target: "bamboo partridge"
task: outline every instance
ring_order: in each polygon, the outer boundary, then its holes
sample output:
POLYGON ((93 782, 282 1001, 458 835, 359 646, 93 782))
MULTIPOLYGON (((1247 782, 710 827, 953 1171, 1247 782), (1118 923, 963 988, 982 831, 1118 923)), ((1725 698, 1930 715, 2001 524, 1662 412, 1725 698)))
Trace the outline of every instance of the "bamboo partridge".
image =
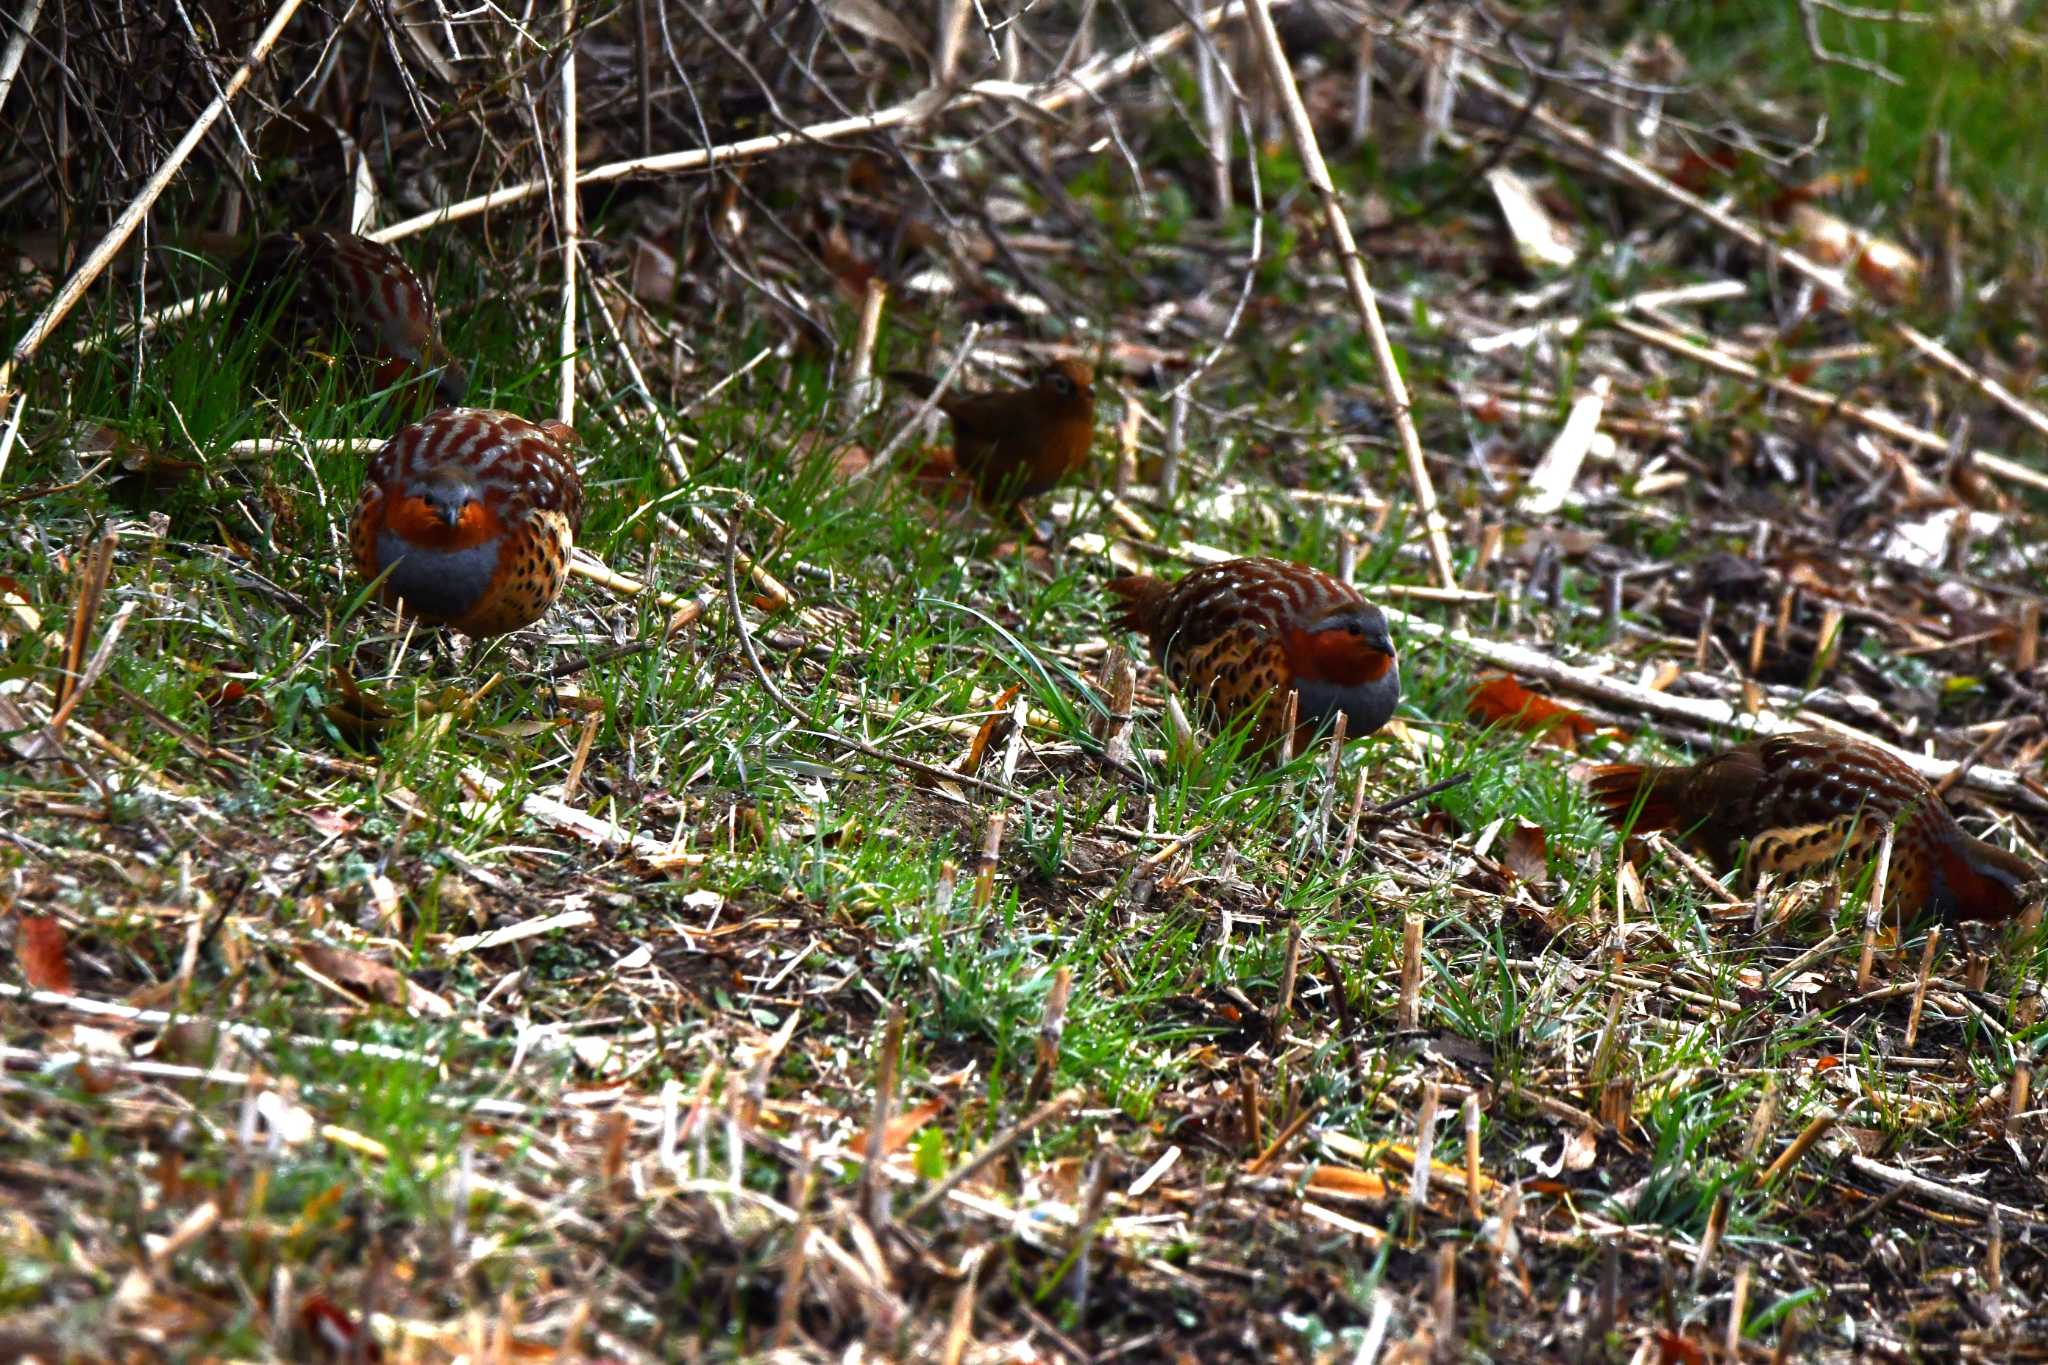
MULTIPOLYGON (((941 396, 938 405, 952 421, 955 463, 973 482, 984 504, 1007 505, 1048 492, 1077 473, 1086 462, 1094 441, 1093 369, 1078 360, 1060 359, 1042 368, 1029 388, 941 396)), ((891 370, 886 377, 923 398, 937 389, 936 380, 913 371, 891 370)))
POLYGON ((561 592, 582 510, 582 483, 568 453, 576 434, 560 421, 530 422, 506 412, 483 409, 443 409, 401 430, 371 459, 353 520, 351 546, 356 571, 367 581, 387 572, 380 599, 430 623, 445 625, 474 638, 513 632, 539 619, 561 592))
POLYGON ((1888 910, 1902 922, 1926 912, 1947 920, 2005 920, 2022 911, 2037 873, 2026 859, 1967 834, 1929 783, 1902 761, 1874 747, 1815 730, 1756 740, 1713 754, 1690 766, 1600 765, 1591 770, 1590 791, 1611 822, 1641 831, 1669 830, 1685 835, 1725 869, 1742 866, 1751 879, 1763 872, 1802 873, 1840 858, 1852 874, 1875 856, 1887 825, 1895 829, 1886 898, 1888 910))
POLYGON ((326 230, 274 234, 261 239, 238 266, 236 278, 243 284, 233 316, 236 326, 250 326, 270 315, 263 310, 275 307, 276 337, 285 349, 330 345, 339 333, 354 356, 367 365, 374 388, 385 389, 413 374, 432 381, 434 396, 444 405, 460 405, 467 390, 467 373, 445 347, 433 301, 408 263, 394 248, 354 235, 326 230))
POLYGON ((1400 694, 1397 663, 1385 615, 1350 586, 1318 569, 1270 558, 1242 558, 1207 565, 1172 583, 1147 575, 1117 578, 1106 586, 1123 603, 1117 622, 1148 637, 1155 660, 1180 689, 1195 698, 1210 722, 1220 728, 1248 710, 1263 708, 1255 738, 1262 744, 1278 738, 1290 690, 1297 696, 1296 752, 1341 712, 1350 738, 1376 732, 1393 713, 1400 694))

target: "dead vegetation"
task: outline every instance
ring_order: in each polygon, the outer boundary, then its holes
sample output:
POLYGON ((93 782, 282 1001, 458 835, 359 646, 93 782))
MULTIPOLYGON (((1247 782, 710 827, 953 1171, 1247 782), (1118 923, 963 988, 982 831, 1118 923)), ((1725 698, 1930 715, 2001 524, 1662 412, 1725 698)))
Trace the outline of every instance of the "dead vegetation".
POLYGON ((1932 172, 1907 226, 1863 227, 1853 162, 1800 113, 1695 79, 1687 54, 1652 31, 1571 29, 1489 6, 980 6, 579 4, 534 11, 280 5, 26 7, 0 74, 6 371, 0 382, 0 857, 16 973, 0 985, 0 1352, 42 1359, 1663 1359, 2042 1355, 2041 912, 2008 926, 1876 934, 1857 881, 1733 890, 1663 840, 1619 849, 1572 776, 1577 754, 1706 746, 1737 732, 1823 727, 1888 744, 1941 784, 1971 828, 2040 861, 2044 822, 2039 275, 1983 239, 1991 214, 1932 172), (590 454, 581 580, 544 624, 487 650, 425 640, 362 604, 335 532, 392 414, 309 354, 287 384, 245 382, 256 339, 220 334, 217 263, 255 231, 319 221, 393 240, 430 277, 479 401, 576 422, 590 454), (1408 703, 1383 736, 1277 766, 1202 735, 1103 620, 1102 579, 1257 551, 1301 557, 1366 585, 1394 621, 1408 703), (960 379, 1072 354, 1102 376, 1096 466, 1019 528, 931 495, 918 405, 879 396, 883 358, 960 379))

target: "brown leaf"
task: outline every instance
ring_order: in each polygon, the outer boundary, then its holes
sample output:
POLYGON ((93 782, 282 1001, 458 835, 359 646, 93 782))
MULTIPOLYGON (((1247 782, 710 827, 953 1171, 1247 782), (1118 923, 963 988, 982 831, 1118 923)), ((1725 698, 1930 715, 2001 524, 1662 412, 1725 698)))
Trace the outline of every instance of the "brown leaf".
POLYGON ((1541 737, 1541 741, 1574 752, 1578 742, 1599 732, 1593 721, 1572 709, 1529 690, 1511 675, 1499 674, 1480 680, 1468 697, 1468 716, 1478 724, 1499 724, 1541 737))
POLYGON ((445 1018, 453 1015, 453 1008, 439 996, 415 984, 394 968, 354 951, 317 943, 303 943, 297 949, 300 958, 321 975, 372 998, 416 1012, 445 1018))
POLYGON ((1499 861, 1516 877, 1534 889, 1546 886, 1549 879, 1546 835, 1542 828, 1517 820, 1498 842, 1499 861))
MULTIPOLYGON (((934 1098, 896 1116, 887 1123, 883 1134, 882 1155, 886 1157, 900 1151, 912 1137, 938 1115, 942 1107, 941 1101, 934 1098)), ((847 1141, 847 1149, 857 1156, 864 1158, 867 1152, 867 1135, 865 1130, 858 1130, 847 1141)))
POLYGON ((967 754, 955 770, 971 776, 978 772, 991 747, 1007 736, 1014 719, 1010 712, 1011 704, 1021 689, 1021 684, 1014 684, 1001 694, 989 708, 989 713, 978 730, 967 754))
POLYGON ((17 917, 16 955, 24 977, 32 987, 41 990, 68 993, 73 992, 73 983, 67 957, 66 935, 56 917, 24 915, 17 917))
POLYGON ((831 19, 866 36, 889 43, 922 60, 930 60, 926 48, 894 10, 875 0, 826 0, 822 7, 831 19))

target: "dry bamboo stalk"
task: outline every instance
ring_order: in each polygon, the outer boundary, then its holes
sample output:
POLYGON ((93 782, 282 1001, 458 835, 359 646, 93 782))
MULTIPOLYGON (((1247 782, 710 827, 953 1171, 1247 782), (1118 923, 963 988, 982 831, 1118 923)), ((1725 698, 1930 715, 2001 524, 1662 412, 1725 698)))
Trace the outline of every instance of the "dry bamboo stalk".
POLYGON ((1433 1165, 1433 1153, 1436 1123, 1440 1101, 1440 1087, 1436 1081, 1428 1081, 1425 1086, 1417 1118, 1417 1131, 1410 1185, 1410 1216, 1418 1219, 1428 1210, 1428 1194, 1433 1165))
POLYGON ((873 375, 873 360, 887 293, 887 284, 879 278, 871 278, 866 284, 841 403, 841 411, 848 420, 858 419, 873 404, 877 387, 873 375))
POLYGON ((1874 961, 1876 937, 1882 914, 1894 843, 1894 828, 1887 827, 1881 842, 1875 879, 1864 915, 1862 943, 1857 972, 1857 990, 1859 994, 1868 990, 1874 961))
POLYGON ((1467 1093, 1462 1106, 1462 1116, 1464 1136, 1464 1166, 1468 1214, 1475 1222, 1483 1218, 1483 1204, 1480 1191, 1481 1181, 1480 1107, 1477 1092, 1467 1093))
POLYGON ((1301 921, 1297 917, 1289 920, 1282 974, 1274 1017, 1274 1032, 1276 1037, 1281 1033, 1290 1017, 1298 973, 1301 942, 1301 921))
POLYGON ((559 229, 563 256, 560 340, 558 350, 559 382, 557 419, 571 425, 575 415, 578 242, 580 234, 580 198, 577 186, 578 152, 576 24, 576 0, 561 0, 562 43, 560 136, 561 190, 559 229))
POLYGON ((1727 1215, 1727 1198, 1725 1192, 1716 1196, 1693 1263, 1690 1282, 1696 1292, 1717 1251, 1727 1215))
POLYGON ((1932 966, 1942 933, 1941 927, 1937 925, 1930 929, 1923 951, 1906 1029, 1903 1040, 1903 1048, 1910 1051, 1915 1043, 1925 1000, 1932 966))
POLYGON ((1457 1310, 1456 1243, 1446 1242, 1438 1246, 1433 1307, 1433 1333, 1435 1338, 1437 1359, 1456 1359, 1458 1355, 1455 1343, 1457 1310))
POLYGON ((1367 777, 1366 769, 1362 765, 1356 778, 1349 811, 1347 815, 1345 837, 1336 863, 1340 868, 1348 865, 1356 844, 1362 817, 1367 777))
POLYGON ((1241 1064, 1238 1092, 1240 1104, 1241 1144, 1247 1150, 1253 1152, 1260 1150, 1262 1135, 1261 1110, 1261 1089, 1257 1073, 1249 1063, 1241 1064))
POLYGON ((1036 1105, 1042 1098, 1057 1070, 1059 1051, 1072 985, 1072 968, 1063 964, 1056 971, 1044 1005, 1036 1042, 1036 1060, 1033 1075, 1026 1091, 1026 1105, 1036 1105))
POLYGON ((1445 524, 1416 427, 1410 396, 1400 371, 1342 203, 1332 181, 1271 16, 1270 0, 1248 0, 1251 31, 1264 57, 1268 83, 1278 97, 1305 176, 1320 201, 1328 231, 1352 301, 1363 323, 1406 461, 1409 480, 1426 533, 1439 586, 1457 587, 1445 524))
POLYGON ((2042 603, 2039 599, 2029 598, 2021 604, 2015 643, 2014 668, 2021 673, 2030 672, 2036 666, 2041 634, 2042 603))
POLYGON ((1815 1116, 1785 1150, 1758 1178, 1758 1186, 1765 1187, 1771 1185, 1803 1157, 1837 1120, 1837 1115, 1827 1109, 1815 1116))
POLYGON ((1404 1032, 1416 1030, 1419 1020, 1419 993, 1422 970, 1422 957, 1421 952, 1423 921, 1419 915, 1410 914, 1405 918, 1403 932, 1403 953, 1397 1019, 1397 1029, 1404 1032))
POLYGON ((2001 1293, 2003 1288, 2002 1271, 2003 1227, 1999 1205, 1993 1203, 1986 1218, 1986 1247, 1984 1263, 1984 1276, 1987 1289, 1994 1295, 2001 1293))
POLYGON ((1767 1076, 1764 1091, 1745 1138, 1741 1151, 1741 1160, 1746 1163, 1754 1161, 1760 1153, 1764 1142, 1775 1124, 1778 1096, 1775 1076, 1767 1076))
POLYGON ((784 1261, 776 1323, 772 1338, 771 1350, 781 1350, 788 1347, 795 1332, 802 1295, 802 1286, 807 1271, 811 1226, 810 1197, 813 1172, 811 1143, 807 1139, 803 1146, 795 1184, 796 1193, 793 1202, 798 1217, 784 1261))
POLYGON ((1158 482, 1158 501, 1162 509, 1170 510, 1177 495, 1180 465, 1183 454, 1190 401, 1186 386, 1175 389, 1170 402, 1167 429, 1158 482))
POLYGON ((2030 1091, 2032 1065, 2029 1058, 2022 1056, 2015 1063, 2009 1086, 2009 1101, 2004 1124, 2005 1133, 2009 1136, 2014 1136, 2015 1127, 2020 1116, 2026 1112, 2030 1091))
POLYGON ((1738 1267, 1732 1291, 1724 1342, 1724 1350, 1729 1360, 1739 1359, 1751 1276, 1750 1267, 1746 1264, 1738 1267))
POLYGON ((990 814, 985 830, 983 845, 977 860, 972 908, 977 915, 987 909, 993 898, 993 878, 998 862, 1004 832, 1005 816, 1002 811, 995 811, 990 814))
POLYGON ((883 1028, 875 1070, 875 1095, 863 1161, 859 1204, 873 1228, 886 1227, 890 1213, 886 1180, 880 1175, 888 1127, 891 1119, 900 1047, 906 1020, 905 1006, 900 1001, 892 1005, 883 1028))

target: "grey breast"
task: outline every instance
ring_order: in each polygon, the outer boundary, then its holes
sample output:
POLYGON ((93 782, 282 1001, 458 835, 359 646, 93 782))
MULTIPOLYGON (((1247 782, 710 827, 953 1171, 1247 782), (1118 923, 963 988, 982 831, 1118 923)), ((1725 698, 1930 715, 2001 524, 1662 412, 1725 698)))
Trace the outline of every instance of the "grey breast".
POLYGON ((461 617, 475 605, 490 584, 497 564, 500 544, 494 539, 466 549, 453 551, 428 549, 411 545, 387 529, 378 533, 377 558, 379 565, 392 568, 386 589, 401 597, 414 612, 433 617, 461 617))
POLYGON ((1320 722, 1333 719, 1338 710, 1346 715, 1346 733, 1355 737, 1375 732, 1392 716, 1399 697, 1398 668, 1394 666, 1378 680, 1354 686, 1346 686, 1318 680, 1301 680, 1297 684, 1299 718, 1305 722, 1320 722))

